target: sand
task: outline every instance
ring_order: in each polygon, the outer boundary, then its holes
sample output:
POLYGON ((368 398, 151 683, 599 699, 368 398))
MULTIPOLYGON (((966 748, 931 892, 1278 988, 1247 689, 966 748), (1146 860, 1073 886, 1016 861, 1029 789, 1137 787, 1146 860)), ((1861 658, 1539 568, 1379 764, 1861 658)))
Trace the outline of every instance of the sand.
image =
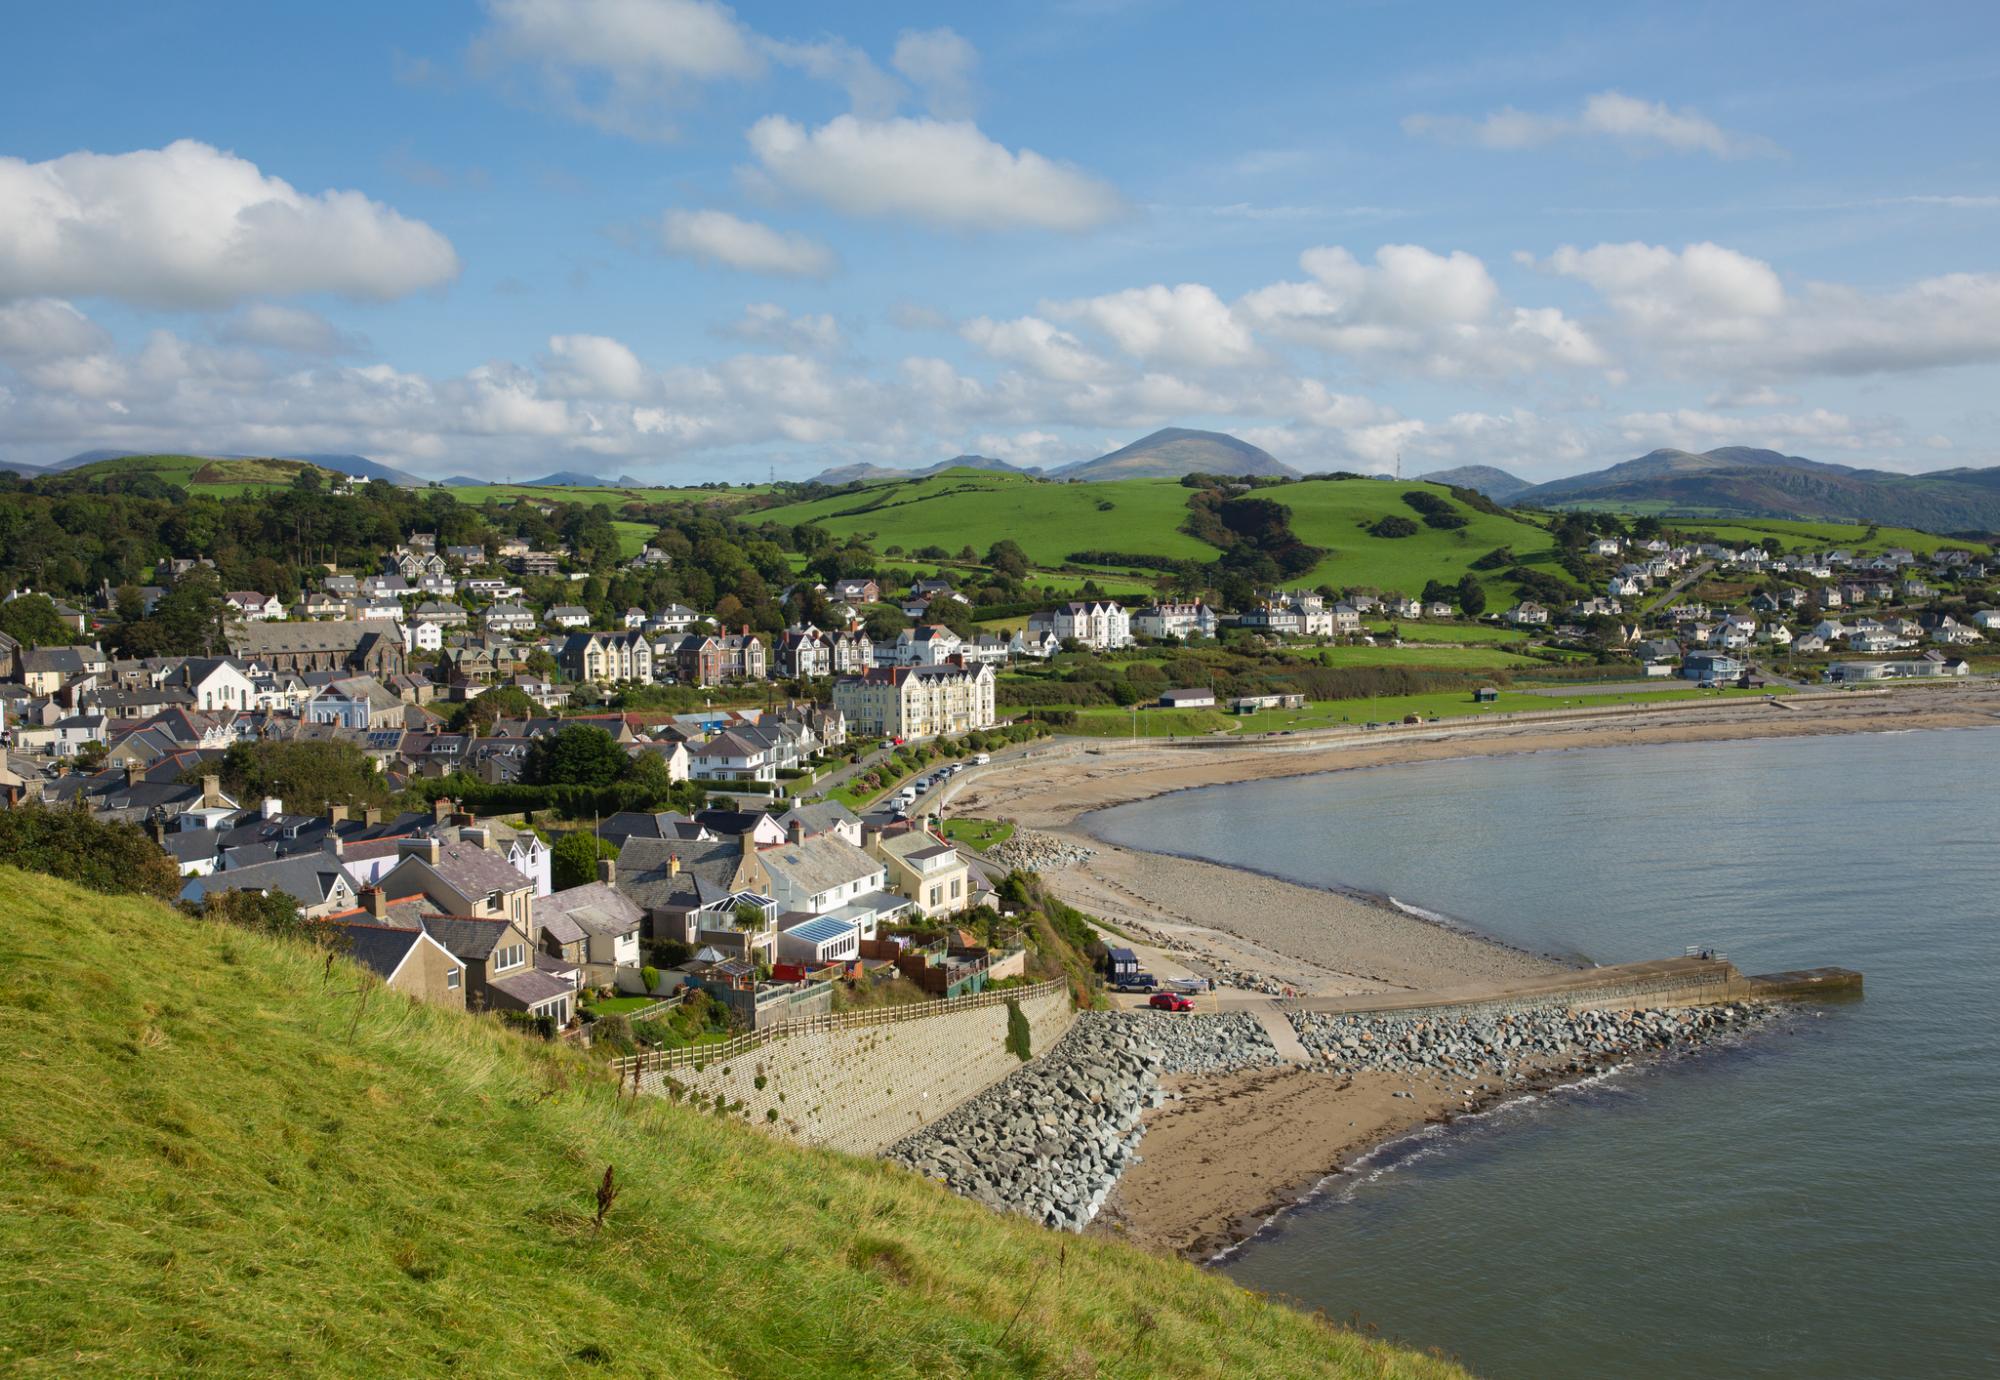
MULTIPOLYGON (((951 794, 951 813, 1000 817, 1098 850, 1088 862, 1042 874, 1065 900, 1119 928, 1156 972, 1214 975, 1228 967, 1267 974, 1301 994, 1425 991, 1479 981, 1538 976, 1565 965, 1406 914, 1374 898, 1306 887, 1222 866, 1112 846, 1089 836, 1077 821, 1092 810, 1206 785, 1448 758, 1629 745, 2000 724, 2000 687, 1975 682, 1799 699, 1786 706, 1748 699, 1556 720, 1487 719, 1339 736, 1198 747, 1116 743, 1059 745, 970 778, 951 794)), ((1347 1076, 1296 1065, 1180 1082, 1179 1097, 1147 1115, 1141 1163, 1127 1172, 1092 1230, 1200 1261, 1239 1241, 1374 1146, 1508 1095, 1496 1077, 1486 1087, 1375 1072, 1347 1076)), ((1226 989, 1213 1002, 1278 1015, 1271 997, 1226 989)))

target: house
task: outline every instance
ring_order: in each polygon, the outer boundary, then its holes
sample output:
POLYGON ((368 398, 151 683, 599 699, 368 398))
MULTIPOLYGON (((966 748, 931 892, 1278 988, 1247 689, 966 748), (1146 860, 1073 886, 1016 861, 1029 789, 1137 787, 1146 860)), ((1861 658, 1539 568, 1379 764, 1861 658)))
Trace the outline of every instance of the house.
POLYGON ((773 883, 751 833, 736 838, 707 841, 630 836, 623 845, 618 859, 621 890, 645 911, 644 936, 656 940, 709 944, 747 958, 772 952, 778 907, 772 896, 773 883))
POLYGON ((442 912, 450 915, 502 919, 525 928, 530 923, 534 881, 517 870, 499 851, 464 840, 442 841, 433 836, 405 841, 401 860, 380 878, 377 886, 393 895, 423 894, 442 912))
POLYGON ((223 596, 232 617, 247 621, 270 621, 283 619, 286 613, 282 602, 275 596, 268 596, 256 591, 232 591, 223 596))
POLYGON ((1083 646, 1100 651, 1117 650, 1132 644, 1131 616, 1115 601, 1070 601, 1052 611, 1034 613, 1030 618, 1029 627, 1031 632, 1042 629, 1052 633, 1058 642, 1073 640, 1083 646))
POLYGON ((360 905, 325 916, 319 922, 323 933, 337 934, 346 955, 377 974, 387 988, 435 1005, 463 1011, 466 1000, 466 965, 424 930, 420 919, 426 903, 420 896, 391 901, 372 888, 360 896, 360 905))
POLYGON ((650 617, 645 624, 645 630, 656 635, 663 633, 684 634, 697 620, 699 616, 695 610, 679 604, 670 604, 650 617))
POLYGON ((848 578, 834 581, 831 592, 832 597, 858 604, 871 604, 881 602, 881 590, 878 582, 871 578, 848 578))
POLYGON ((873 736, 922 737, 966 732, 995 726, 995 675, 991 666, 942 665, 886 668, 836 680, 833 693, 834 704, 854 732, 873 736))
POLYGON ((888 886, 913 903, 918 914, 926 918, 955 914, 970 907, 972 889, 969 864, 955 847, 921 826, 899 832, 867 831, 864 837, 871 839, 866 850, 887 865, 888 886))
POLYGON ((372 676, 357 676, 332 682, 322 687, 305 705, 302 718, 308 723, 331 724, 362 731, 400 727, 404 722, 404 705, 400 698, 372 676))
POLYGON ((566 629, 578 629, 587 628, 592 620, 589 610, 581 606, 570 604, 561 604, 550 607, 544 616, 544 621, 551 626, 566 629))
POLYGON ((642 906, 616 889, 616 864, 609 859, 599 862, 599 880, 534 899, 531 920, 538 944, 551 955, 581 962, 587 981, 592 984, 614 983, 619 970, 634 970, 640 965, 640 935, 645 916, 642 906))
POLYGON ((1498 687, 1488 686, 1482 686, 1475 689, 1474 694, 1474 701, 1478 704, 1492 704, 1497 702, 1499 695, 1498 687))
POLYGON ((1161 640, 1169 639, 1214 638, 1220 623, 1215 611, 1203 601, 1156 604, 1133 613, 1130 630, 1136 635, 1161 640))
POLYGON ((488 633, 529 633, 535 628, 535 618, 533 612, 520 604, 500 603, 488 608, 482 618, 482 626, 488 633))
POLYGON ((774 782, 777 778, 777 766, 768 747, 752 742, 740 732, 726 731, 696 746, 689 755, 690 772, 693 777, 704 780, 774 782))
POLYGON ((1550 621, 1549 611, 1545 607, 1530 601, 1523 601, 1506 611, 1504 616, 1507 621, 1517 626, 1544 626, 1550 621))
POLYGON ((575 633, 565 638, 557 654, 558 663, 574 680, 598 683, 634 682, 645 684, 654 681, 653 644, 642 631, 628 630, 623 632, 575 633))
POLYGON ((328 671, 343 671, 379 676, 402 674, 406 669, 402 632, 392 620, 339 620, 328 622, 267 622, 232 627, 226 637, 231 656, 242 662, 254 662, 273 673, 328 671))
POLYGON ((838 801, 828 800, 799 804, 774 818, 789 838, 790 827, 796 822, 806 836, 831 832, 857 847, 863 844, 863 831, 860 818, 838 801))
POLYGON ((313 920, 354 906, 356 890, 336 857, 322 852, 275 859, 189 878, 177 899, 199 906, 208 895, 228 891, 253 891, 263 894, 283 893, 298 901, 300 917, 313 920))
POLYGON ((1747 670, 1746 662, 1722 652, 1692 652, 1684 659, 1682 670, 1683 678, 1706 684, 1715 684, 1740 678, 1747 670))
MULTIPOLYGON (((798 911, 824 915, 888 889, 888 867, 881 858, 830 833, 806 838, 801 827, 792 829, 784 843, 758 850, 757 857, 771 884, 769 893, 781 913, 798 911)), ((872 936, 872 924, 865 933, 872 936)))
POLYGON ((780 677, 800 678, 833 675, 833 638, 810 624, 794 624, 786 629, 777 642, 774 652, 774 667, 780 677))
POLYGON ((942 664, 962 654, 963 640, 949 628, 940 624, 928 624, 901 631, 894 645, 892 665, 901 666, 933 666, 942 664))
POLYGON ((1159 707, 1187 709, 1216 707, 1216 700, 1213 690, 1208 688, 1169 689, 1159 696, 1159 707))
POLYGON ((1931 632, 1931 640, 1942 645, 1971 645, 1985 641, 1983 634, 1973 627, 1960 623, 1947 616, 1931 632))
POLYGON ((521 923, 506 919, 427 913, 419 920, 423 931, 464 966, 466 1007, 474 1011, 512 1011, 532 1017, 548 1017, 558 1028, 568 1023, 573 1011, 574 983, 540 968, 534 957, 536 951, 521 923))

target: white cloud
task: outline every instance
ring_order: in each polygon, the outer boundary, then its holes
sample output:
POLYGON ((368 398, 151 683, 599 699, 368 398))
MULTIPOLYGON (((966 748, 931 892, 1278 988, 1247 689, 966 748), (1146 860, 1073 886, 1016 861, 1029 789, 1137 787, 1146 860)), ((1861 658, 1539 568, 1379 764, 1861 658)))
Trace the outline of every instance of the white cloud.
POLYGON ((1175 286, 1154 285, 1075 301, 1047 304, 1044 309, 1059 319, 1085 322, 1110 338, 1124 352, 1141 360, 1195 367, 1225 367, 1252 363, 1260 357, 1252 334, 1208 286, 1188 283, 1175 286))
POLYGON ((854 111, 864 117, 877 118, 893 114, 907 93, 901 83, 881 70, 866 53, 842 39, 829 38, 811 42, 767 41, 764 47, 778 63, 799 69, 814 78, 843 88, 854 111))
POLYGON ((110 155, 80 152, 39 163, 0 157, 0 295, 112 296, 159 307, 215 307, 250 296, 328 292, 386 301, 451 281, 459 271, 459 258, 442 234, 352 190, 306 195, 241 158, 189 139, 162 148, 110 155))
POLYGON ((1510 374, 1548 366, 1597 367, 1606 363, 1602 351, 1586 329, 1554 308, 1507 308, 1483 261, 1461 250, 1444 255, 1416 245, 1382 245, 1371 264, 1363 264, 1343 247, 1307 249, 1300 262, 1313 279, 1308 282, 1283 282, 1251 291, 1237 304, 1238 314, 1272 337, 1334 354, 1358 358, 1385 357, 1433 375, 1510 374))
POLYGON ((892 65, 923 92, 929 113, 941 119, 967 119, 974 110, 973 76, 978 60, 974 47, 949 27, 925 31, 904 30, 899 37, 892 56, 892 65))
POLYGON ((1706 153, 1723 159, 1775 155, 1780 151, 1767 138, 1731 133, 1702 115, 1608 90, 1588 97, 1575 115, 1534 114, 1507 107, 1478 118, 1421 114, 1406 117, 1401 124, 1407 134, 1499 150, 1512 151, 1540 147, 1570 137, 1611 139, 1634 151, 1664 150, 1677 153, 1706 153))
POLYGON ((1767 384, 1734 387, 1710 394, 1704 404, 1711 408, 1738 408, 1790 406, 1800 401, 1796 395, 1783 393, 1767 384))
POLYGON ((1038 430, 1030 430, 1010 434, 985 433, 976 437, 968 453, 990 456, 1024 468, 1052 468, 1073 459, 1089 458, 1088 454, 1078 454, 1075 443, 1056 433, 1038 430))
POLYGON ((716 209, 668 211, 661 222, 660 244, 669 253, 752 272, 789 276, 826 277, 837 267, 837 258, 829 248, 805 235, 785 232, 716 209))
POLYGON ((571 334, 551 336, 548 343, 549 357, 546 366, 552 385, 560 392, 578 396, 632 400, 648 393, 648 373, 631 349, 616 339, 599 335, 571 334))
POLYGON ((1679 249, 1636 243, 1559 248, 1541 266, 1592 286, 1637 346, 1655 350, 1679 372, 1725 371, 1754 377, 1731 385, 1740 390, 1772 375, 1859 375, 1913 371, 2000 361, 2000 274, 1950 274, 1924 279, 1899 290, 1871 293, 1842 284, 1811 282, 1791 293, 1769 263, 1708 242, 1679 249))
POLYGON ((776 303, 762 302, 746 305, 742 318, 718 329, 720 334, 750 343, 778 346, 791 351, 830 352, 840 349, 845 341, 839 323, 832 315, 824 313, 793 315, 776 303))
POLYGON ((1073 383, 1104 378, 1112 371, 1108 363, 1090 351, 1076 336, 1041 318, 1028 316, 1000 322, 982 316, 963 323, 960 330, 965 339, 993 359, 1023 365, 1042 378, 1073 383))
POLYGON ((1888 417, 1859 418, 1819 407, 1802 413, 1777 413, 1749 416, 1726 415, 1685 408, 1668 411, 1636 412, 1619 417, 1617 425, 1623 437, 1634 445, 1671 446, 1701 451, 1720 443, 1749 445, 1782 450, 1795 444, 1855 451, 1874 451, 1899 448, 1904 444, 1898 420, 1888 417))
POLYGON ((318 313, 302 308, 264 302, 248 304, 218 324, 215 335, 225 343, 264 347, 305 355, 334 356, 356 353, 366 348, 366 340, 342 332, 318 313))
POLYGON ((0 303, 0 358, 15 360, 75 357, 100 353, 112 348, 111 336, 69 302, 51 298, 34 298, 11 303, 0 303))
POLYGON ((519 64, 535 68, 550 99, 568 115, 618 134, 658 138, 673 133, 670 112, 697 83, 754 77, 765 68, 759 41, 725 6, 704 0, 485 0, 491 26, 473 42, 474 65, 498 73, 519 64))
POLYGON ((1075 231, 1098 227, 1121 213, 1123 205, 1113 188, 1076 168, 1025 149, 1012 153, 968 122, 913 118, 871 120, 845 114, 814 130, 774 114, 755 123, 748 140, 761 172, 777 186, 853 215, 914 218, 931 224, 966 229, 1038 228, 1075 231))

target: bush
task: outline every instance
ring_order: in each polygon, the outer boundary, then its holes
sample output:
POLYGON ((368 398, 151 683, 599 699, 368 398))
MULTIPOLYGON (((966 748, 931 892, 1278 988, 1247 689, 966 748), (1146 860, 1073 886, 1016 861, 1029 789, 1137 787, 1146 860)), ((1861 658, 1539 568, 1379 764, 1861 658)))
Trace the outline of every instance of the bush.
POLYGON ((1005 1040, 1005 1048, 1022 1062, 1028 1061, 1031 1056, 1031 1029, 1028 1021, 1018 1002, 1010 998, 1007 1002, 1007 1030, 1005 1040))
POLYGON ((641 967, 641 977, 646 989, 647 995, 652 995, 657 989, 659 978, 659 972, 657 968, 650 965, 641 967))
POLYGON ((1468 525, 1469 519, 1458 513, 1446 512, 1444 513, 1426 513, 1423 518, 1424 525, 1439 530, 1456 530, 1468 525))
POLYGON ((1367 529, 1371 535, 1382 538, 1398 539, 1416 535, 1420 529, 1416 523, 1406 518, 1394 515, 1388 515, 1379 519, 1367 529))
POLYGON ((80 798, 67 807, 52 809, 35 802, 0 810, 0 863, 39 872, 110 894, 138 894, 171 901, 183 886, 178 867, 143 831, 130 823, 101 821, 91 814, 80 798))

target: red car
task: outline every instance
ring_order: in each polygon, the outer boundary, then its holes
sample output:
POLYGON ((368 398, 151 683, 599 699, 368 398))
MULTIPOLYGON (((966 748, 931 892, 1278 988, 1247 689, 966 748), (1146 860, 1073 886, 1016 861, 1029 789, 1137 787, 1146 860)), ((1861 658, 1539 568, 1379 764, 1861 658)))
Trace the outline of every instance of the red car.
POLYGON ((1155 1009, 1173 1012, 1186 1012, 1194 1010, 1194 1003, 1189 997, 1177 992, 1166 991, 1154 994, 1148 1001, 1148 1006, 1155 1009))

